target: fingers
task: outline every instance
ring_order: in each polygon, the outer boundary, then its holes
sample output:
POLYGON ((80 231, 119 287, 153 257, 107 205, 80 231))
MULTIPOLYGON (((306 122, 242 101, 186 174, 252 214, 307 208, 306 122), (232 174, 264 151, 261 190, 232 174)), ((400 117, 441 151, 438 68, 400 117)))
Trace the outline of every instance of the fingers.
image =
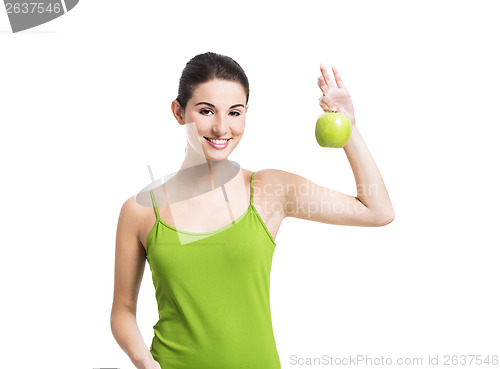
POLYGON ((326 96, 321 96, 318 100, 320 107, 325 111, 333 111, 337 112, 339 111, 339 107, 329 98, 326 96))
POLYGON ((332 66, 332 70, 337 84, 339 88, 345 88, 345 86, 341 78, 337 68, 333 65, 332 66))
POLYGON ((325 95, 326 95, 328 91, 328 86, 327 86, 325 81, 322 75, 318 79, 318 85, 321 90, 324 96, 325 95))
MULTIPOLYGON (((320 79, 322 79, 323 83, 325 84, 327 89, 330 88, 336 87, 341 88, 345 88, 345 86, 338 70, 333 64, 332 66, 332 70, 335 80, 332 79, 328 73, 325 66, 321 63, 320 68, 322 75, 318 80, 318 84, 320 83, 320 79)), ((325 93, 324 89, 322 88, 323 93, 325 93)))
POLYGON ((328 88, 332 88, 337 87, 336 83, 332 80, 326 69, 326 68, 322 63, 320 66, 320 71, 321 69, 322 76, 328 88))
POLYGON ((321 108, 325 111, 327 111, 329 109, 328 104, 326 104, 323 100, 321 96, 318 101, 321 108))

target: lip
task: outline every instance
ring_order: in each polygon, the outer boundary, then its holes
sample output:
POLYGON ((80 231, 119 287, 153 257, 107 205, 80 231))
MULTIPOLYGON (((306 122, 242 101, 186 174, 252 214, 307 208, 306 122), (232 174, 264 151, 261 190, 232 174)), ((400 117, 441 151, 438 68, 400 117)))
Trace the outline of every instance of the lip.
POLYGON ((214 137, 210 137, 204 136, 202 137, 216 140, 218 139, 219 140, 228 140, 232 138, 226 138, 214 137))
MULTIPOLYGON (((226 139, 227 141, 223 144, 216 144, 212 142, 209 140, 204 136, 209 145, 216 149, 221 150, 226 148, 231 140, 232 139, 226 139)), ((219 139, 221 139, 220 137, 219 139)))

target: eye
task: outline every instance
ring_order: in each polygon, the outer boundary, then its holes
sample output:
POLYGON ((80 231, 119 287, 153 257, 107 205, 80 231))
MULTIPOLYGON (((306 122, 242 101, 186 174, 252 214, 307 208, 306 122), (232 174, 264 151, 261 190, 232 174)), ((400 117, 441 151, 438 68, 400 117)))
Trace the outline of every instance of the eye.
POLYGON ((200 109, 200 114, 204 115, 208 115, 203 112, 211 112, 211 110, 206 108, 205 108, 201 110, 200 109))
MULTIPOLYGON (((200 110, 200 114, 205 115, 209 115, 206 113, 213 112, 210 109, 206 108, 200 110)), ((233 116, 238 116, 242 114, 238 111, 233 111, 229 113, 233 116)))

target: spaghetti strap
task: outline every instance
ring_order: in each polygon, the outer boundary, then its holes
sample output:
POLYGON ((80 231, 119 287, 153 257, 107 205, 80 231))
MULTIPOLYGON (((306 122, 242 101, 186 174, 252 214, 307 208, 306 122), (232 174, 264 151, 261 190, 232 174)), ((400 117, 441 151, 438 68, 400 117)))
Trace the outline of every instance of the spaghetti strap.
POLYGON ((152 200, 154 207, 155 212, 157 220, 161 219, 160 218, 158 210, 155 199, 154 194, 152 189, 151 188, 150 192, 152 200))
POLYGON ((256 172, 252 172, 251 175, 251 187, 250 200, 250 204, 253 205, 253 192, 254 194, 253 185, 253 181, 254 173, 256 172))

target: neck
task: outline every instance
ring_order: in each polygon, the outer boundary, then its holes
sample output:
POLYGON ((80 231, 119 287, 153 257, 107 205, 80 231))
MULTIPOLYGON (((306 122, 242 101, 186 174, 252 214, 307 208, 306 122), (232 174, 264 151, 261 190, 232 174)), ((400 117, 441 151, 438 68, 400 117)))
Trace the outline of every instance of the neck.
POLYGON ((227 158, 222 160, 211 160, 202 155, 197 151, 188 143, 185 157, 183 162, 177 173, 174 177, 178 185, 190 192, 195 196, 208 192, 226 183, 233 178, 239 167, 235 167, 227 158))

